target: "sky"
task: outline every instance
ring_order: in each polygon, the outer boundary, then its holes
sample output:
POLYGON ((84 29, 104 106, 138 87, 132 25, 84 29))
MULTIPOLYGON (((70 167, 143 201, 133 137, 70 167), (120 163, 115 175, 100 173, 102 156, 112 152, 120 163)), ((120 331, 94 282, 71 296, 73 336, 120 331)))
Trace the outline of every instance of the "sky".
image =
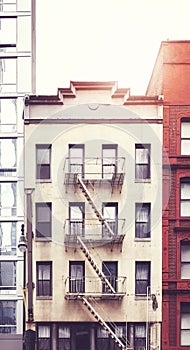
POLYGON ((44 0, 37 0, 36 10, 37 30, 37 94, 57 94, 57 89, 61 87, 69 87, 71 80, 78 81, 118 81, 118 87, 125 88, 130 88, 131 95, 144 95, 151 75, 161 42, 168 40, 190 40, 190 29, 189 20, 190 0, 52 0, 44 0))

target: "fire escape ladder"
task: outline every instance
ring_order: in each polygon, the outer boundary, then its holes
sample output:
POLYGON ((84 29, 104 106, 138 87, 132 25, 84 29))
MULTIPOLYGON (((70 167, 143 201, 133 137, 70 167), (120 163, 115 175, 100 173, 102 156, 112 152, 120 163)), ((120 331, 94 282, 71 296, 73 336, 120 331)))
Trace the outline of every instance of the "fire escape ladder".
POLYGON ((108 291, 115 294, 116 292, 115 290, 100 268, 99 267, 91 255, 88 249, 82 240, 81 237, 78 236, 77 238, 79 243, 80 243, 80 247, 82 251, 85 255, 88 260, 102 282, 105 283, 106 288, 107 286, 108 291))
POLYGON ((97 208, 95 203, 83 181, 82 180, 78 174, 76 177, 76 181, 79 185, 80 189, 81 187, 82 192, 89 203, 93 209, 98 219, 102 224, 108 233, 110 237, 114 236, 114 233, 110 227, 106 220, 101 213, 97 208))
POLYGON ((127 350, 126 346, 125 346, 112 330, 109 326, 102 318, 93 307, 87 299, 83 296, 82 297, 78 297, 82 300, 83 303, 88 309, 95 318, 99 323, 106 331, 120 348, 123 350, 127 350))

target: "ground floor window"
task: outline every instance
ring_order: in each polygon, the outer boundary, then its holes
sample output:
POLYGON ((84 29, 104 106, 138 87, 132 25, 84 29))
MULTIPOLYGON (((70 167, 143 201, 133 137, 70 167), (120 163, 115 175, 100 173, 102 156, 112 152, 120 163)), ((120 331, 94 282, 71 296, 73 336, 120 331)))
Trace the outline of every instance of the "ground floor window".
POLYGON ((6 300, 1 300, 0 303, 0 333, 9 333, 13 334, 16 333, 16 301, 6 300))
MULTIPOLYGON (((119 346, 108 333, 100 324, 96 323, 72 322, 74 323, 59 323, 45 324, 39 323, 37 326, 37 350, 101 350, 118 350, 122 348, 119 346)), ((110 323, 112 324, 107 323, 111 329, 122 343, 125 347, 127 343, 126 340, 126 323, 110 323)))
MULTIPOLYGON (((128 323, 127 326, 127 333, 128 345, 135 350, 146 350, 148 344, 150 344, 150 332, 149 328, 147 331, 147 324, 142 322, 142 323, 135 322, 133 323, 128 323)), ((148 348, 149 350, 149 345, 148 348)))
POLYGON ((37 336, 38 340, 37 342, 38 346, 38 350, 52 350, 52 343, 51 330, 51 326, 47 324, 47 325, 40 324, 42 325, 38 325, 37 332, 37 336))
POLYGON ((59 325, 58 328, 57 341, 58 339, 58 350, 71 350, 71 336, 70 327, 66 326, 59 325))
POLYGON ((100 350, 109 350, 109 336, 107 332, 102 327, 98 327, 97 330, 97 349, 100 350))
POLYGON ((181 305, 180 309, 181 323, 181 345, 184 346, 190 346, 190 303, 188 302, 182 302, 181 305))

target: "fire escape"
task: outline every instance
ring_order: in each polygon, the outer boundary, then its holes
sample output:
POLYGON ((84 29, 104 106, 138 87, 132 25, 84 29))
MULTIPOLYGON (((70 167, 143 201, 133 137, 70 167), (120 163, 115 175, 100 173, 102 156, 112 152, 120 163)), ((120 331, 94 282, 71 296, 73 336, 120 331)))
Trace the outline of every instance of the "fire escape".
MULTIPOLYGON (((90 278, 91 286, 93 283, 92 291, 87 293, 81 287, 85 281, 81 279, 74 281, 75 285, 74 291, 70 291, 66 292, 65 298, 69 300, 76 299, 81 301, 88 311, 122 350, 126 350, 130 349, 127 345, 127 341, 119 338, 110 325, 109 322, 105 322, 103 318, 94 306, 96 298, 109 299, 122 299, 126 293, 126 277, 117 277, 113 284, 113 279, 105 274, 95 260, 91 252, 90 248, 96 246, 100 242, 111 245, 112 250, 115 244, 116 244, 122 247, 124 236, 124 225, 119 226, 121 232, 115 232, 115 231, 110 223, 98 208, 91 192, 94 192, 95 186, 109 186, 112 193, 116 190, 121 193, 124 180, 124 158, 122 158, 122 166, 119 172, 117 167, 113 166, 113 160, 107 169, 114 169, 114 171, 109 173, 107 172, 104 178, 104 174, 96 172, 91 172, 85 173, 81 171, 77 172, 77 168, 73 171, 65 172, 65 183, 66 192, 69 191, 69 187, 72 186, 75 192, 79 191, 83 196, 86 201, 91 207, 99 223, 99 225, 104 233, 104 237, 95 238, 95 236, 87 237, 79 232, 74 234, 67 229, 66 228, 69 224, 69 219, 65 228, 65 247, 74 247, 80 249, 91 266, 97 275, 97 279, 90 278)), ((95 159, 88 159, 87 168, 94 167, 100 165, 99 159, 95 159)), ((70 276, 65 282, 71 284, 70 276)), ((70 159, 65 160, 68 162, 67 169, 69 169, 69 165, 70 159)))

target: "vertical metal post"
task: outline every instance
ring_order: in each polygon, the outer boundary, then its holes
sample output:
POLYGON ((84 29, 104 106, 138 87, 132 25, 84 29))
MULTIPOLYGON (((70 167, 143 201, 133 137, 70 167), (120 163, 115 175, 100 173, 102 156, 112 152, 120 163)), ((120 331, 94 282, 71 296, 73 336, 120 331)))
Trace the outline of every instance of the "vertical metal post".
POLYGON ((28 279, 28 323, 32 323, 34 319, 33 314, 33 283, 32 278, 33 274, 32 267, 32 222, 32 208, 31 193, 26 193, 27 219, 27 237, 28 247, 27 251, 28 255, 27 265, 28 279))
POLYGON ((149 348, 148 339, 149 341, 149 298, 150 286, 147 286, 147 301, 146 299, 147 303, 147 313, 146 328, 146 350, 150 349, 149 348))

